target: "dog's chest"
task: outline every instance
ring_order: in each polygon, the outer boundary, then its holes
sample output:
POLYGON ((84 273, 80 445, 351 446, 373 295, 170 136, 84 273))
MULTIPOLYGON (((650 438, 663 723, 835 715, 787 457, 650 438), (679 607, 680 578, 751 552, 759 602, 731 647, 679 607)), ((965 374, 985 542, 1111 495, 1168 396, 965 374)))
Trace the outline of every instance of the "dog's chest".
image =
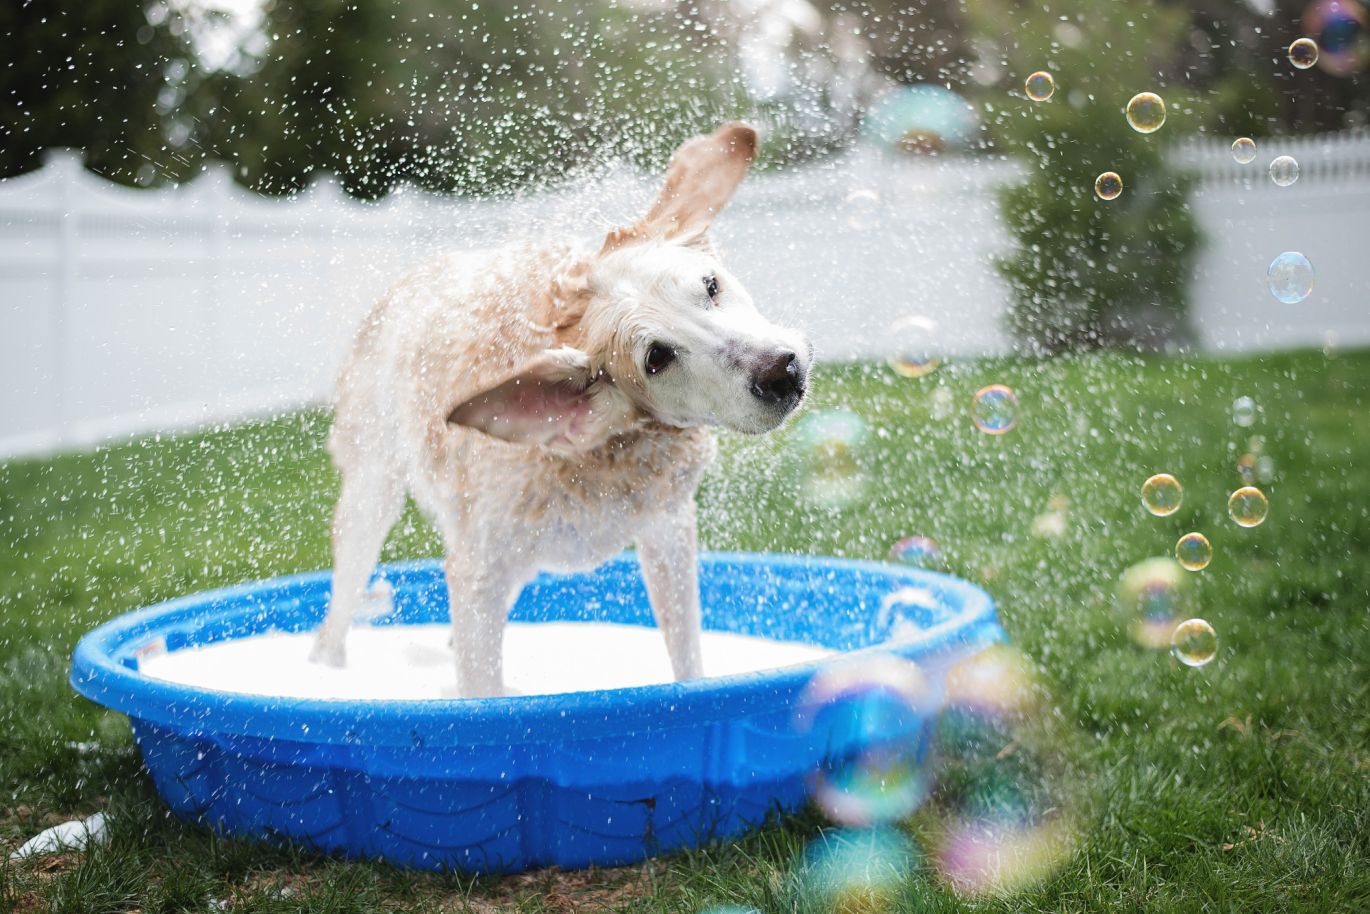
POLYGON ((701 477, 717 451, 713 436, 704 430, 641 432, 630 438, 617 440, 573 460, 548 459, 531 466, 514 506, 514 514, 538 545, 538 551, 546 562, 567 567, 583 567, 598 564, 630 544, 644 523, 676 510, 692 499, 701 477))

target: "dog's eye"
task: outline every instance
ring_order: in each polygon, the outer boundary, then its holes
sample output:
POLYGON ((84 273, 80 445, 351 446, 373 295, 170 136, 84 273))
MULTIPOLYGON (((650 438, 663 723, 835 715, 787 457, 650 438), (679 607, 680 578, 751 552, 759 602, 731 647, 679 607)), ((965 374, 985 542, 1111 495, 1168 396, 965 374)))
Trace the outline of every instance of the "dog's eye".
POLYGON ((676 358, 676 351, 671 347, 658 343, 654 343, 648 349, 644 363, 644 368, 649 375, 654 375, 662 371, 670 365, 676 358))
POLYGON ((704 277, 703 282, 707 293, 710 299, 716 299, 719 292, 718 282, 716 277, 711 275, 704 277))

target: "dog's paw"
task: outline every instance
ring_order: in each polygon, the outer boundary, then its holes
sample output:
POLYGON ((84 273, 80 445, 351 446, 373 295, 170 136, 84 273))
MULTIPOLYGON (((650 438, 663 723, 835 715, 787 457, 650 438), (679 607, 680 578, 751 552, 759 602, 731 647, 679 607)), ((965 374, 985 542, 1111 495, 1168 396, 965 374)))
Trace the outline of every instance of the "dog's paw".
POLYGON ((330 643, 319 637, 315 642, 309 655, 309 662, 339 669, 346 666, 346 648, 344 643, 330 643))

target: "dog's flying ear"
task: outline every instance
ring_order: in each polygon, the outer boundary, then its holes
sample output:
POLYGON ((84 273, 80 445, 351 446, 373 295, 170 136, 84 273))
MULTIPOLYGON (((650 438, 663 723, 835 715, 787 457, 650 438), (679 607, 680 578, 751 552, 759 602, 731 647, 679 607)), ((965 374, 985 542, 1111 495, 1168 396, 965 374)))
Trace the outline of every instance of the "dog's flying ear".
POLYGON ((476 395, 453 407, 447 422, 476 429, 506 441, 575 449, 600 424, 591 390, 592 377, 589 357, 582 351, 568 347, 543 350, 518 373, 490 389, 476 395))
POLYGON ((710 134, 696 137, 682 144, 673 155, 669 164, 664 187, 646 216, 633 226, 611 232, 606 239, 602 253, 607 253, 626 243, 653 237, 701 239, 713 218, 723 209, 746 174, 757 148, 757 134, 752 127, 732 121, 710 134))

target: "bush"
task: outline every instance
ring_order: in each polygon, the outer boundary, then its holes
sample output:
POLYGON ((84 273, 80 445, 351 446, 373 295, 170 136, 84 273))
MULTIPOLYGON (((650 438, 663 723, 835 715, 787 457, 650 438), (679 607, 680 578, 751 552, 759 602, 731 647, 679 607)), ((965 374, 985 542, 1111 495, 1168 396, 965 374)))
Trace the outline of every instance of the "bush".
POLYGON ((994 145, 1028 164, 1026 181, 1000 190, 1000 209, 1015 239, 1015 250, 996 264, 1011 286, 1010 329, 1025 348, 1040 353, 1118 345, 1152 348, 1186 334, 1187 290, 1201 236, 1187 205, 1189 179, 1168 166, 1162 143, 1197 127, 1200 108, 1187 92, 1169 90, 1164 70, 1187 31, 1186 11, 1124 3, 1100 5, 1080 1, 1053 8, 1050 14, 994 0, 971 2, 972 21, 1002 35, 1005 22, 1013 22, 1015 43, 1004 51, 1005 73, 998 88, 992 130, 994 145), (1123 113, 1129 98, 1141 91, 1156 91, 1167 100, 1167 121, 1160 131, 1144 136, 1129 127, 1123 113), (1023 94, 1023 78, 1038 68, 1053 72, 1058 86, 1051 100, 1034 103, 1023 94), (1094 192, 1095 179, 1106 170, 1119 173, 1125 185, 1121 197, 1103 201, 1094 192))

